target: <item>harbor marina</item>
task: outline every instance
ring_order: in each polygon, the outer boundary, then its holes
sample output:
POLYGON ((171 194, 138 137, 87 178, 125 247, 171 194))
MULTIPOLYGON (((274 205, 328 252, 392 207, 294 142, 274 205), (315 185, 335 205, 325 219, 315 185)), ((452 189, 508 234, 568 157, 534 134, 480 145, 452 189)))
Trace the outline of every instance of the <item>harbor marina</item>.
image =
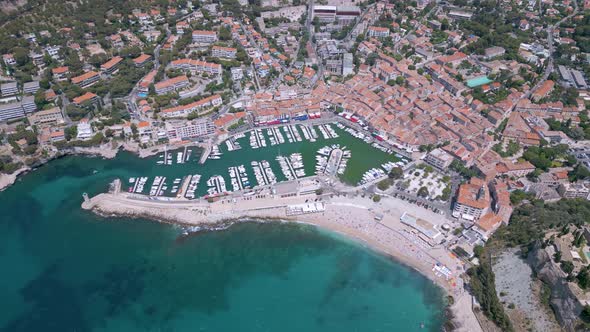
MULTIPOLYGON (((207 159, 204 164, 197 164, 204 150, 199 147, 192 146, 168 150, 161 154, 148 158, 153 166, 147 167, 143 164, 129 165, 135 171, 130 174, 134 181, 124 181, 125 189, 135 193, 149 195, 148 182, 150 187, 155 176, 167 177, 167 185, 156 190, 156 194, 167 197, 183 197, 189 199, 195 199, 210 195, 209 190, 213 188, 201 183, 215 176, 221 177, 227 185, 222 193, 234 190, 229 168, 244 166, 248 184, 241 183, 242 190, 255 189, 260 186, 267 186, 291 179, 300 179, 318 173, 318 151, 327 146, 338 145, 342 149, 350 152, 350 157, 342 157, 341 167, 337 167, 335 176, 344 182, 353 185, 360 183, 364 174, 372 168, 391 167, 390 163, 402 162, 400 157, 380 150, 353 136, 336 124, 310 126, 305 124, 283 125, 274 127, 273 132, 278 131, 286 142, 272 146, 270 142, 271 134, 267 128, 236 134, 212 149, 211 154, 216 159, 207 159), (189 184, 195 174, 199 174, 201 182, 192 190, 189 184), (265 141, 268 146, 254 148, 248 143, 252 140, 259 142, 265 141), (284 127, 291 127, 298 131, 290 131, 294 143, 289 143, 284 127), (171 159, 172 163, 163 168, 156 161, 171 159), (178 152, 183 153, 184 163, 174 163, 178 152), (284 171, 277 157, 279 155, 285 166, 284 171), (332 138, 325 139, 322 130, 332 138), (299 133, 301 141, 297 141, 295 132, 299 133), (291 154, 298 154, 292 161, 291 154), (288 164, 298 166, 291 169, 288 164), (241 149, 233 149, 238 144, 241 149), (174 182, 180 178, 180 184, 174 182), (186 162, 189 155, 191 162, 186 162)), ((218 193, 217 185, 214 191, 218 193)), ((241 185, 236 182, 237 188, 241 185)))

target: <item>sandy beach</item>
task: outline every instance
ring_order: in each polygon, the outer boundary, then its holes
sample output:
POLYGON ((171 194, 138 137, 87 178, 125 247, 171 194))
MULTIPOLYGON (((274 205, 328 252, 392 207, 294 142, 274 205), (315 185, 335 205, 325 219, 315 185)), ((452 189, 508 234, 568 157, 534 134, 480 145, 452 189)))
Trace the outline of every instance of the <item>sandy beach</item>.
POLYGON ((151 200, 145 196, 123 193, 102 193, 83 203, 82 207, 103 216, 124 216, 153 219, 163 222, 187 225, 197 225, 213 228, 223 224, 228 224, 237 219, 265 219, 297 222, 309 224, 342 234, 413 268, 443 288, 448 294, 453 296, 455 303, 452 307, 458 331, 480 331, 481 329, 471 309, 471 296, 463 289, 463 281, 459 276, 464 272, 463 263, 443 247, 430 247, 423 242, 406 226, 399 221, 402 214, 411 211, 412 215, 427 220, 440 219, 445 217, 400 200, 391 198, 384 198, 378 204, 367 198, 356 197, 352 198, 343 197, 323 198, 325 210, 320 212, 290 216, 286 214, 286 207, 304 203, 309 197, 300 196, 283 198, 269 197, 252 197, 230 198, 212 203, 200 200, 190 201, 181 199, 161 200, 151 200), (435 263, 445 264, 452 272, 452 276, 448 279, 432 271, 435 263), (379 221, 374 217, 381 216, 379 221))

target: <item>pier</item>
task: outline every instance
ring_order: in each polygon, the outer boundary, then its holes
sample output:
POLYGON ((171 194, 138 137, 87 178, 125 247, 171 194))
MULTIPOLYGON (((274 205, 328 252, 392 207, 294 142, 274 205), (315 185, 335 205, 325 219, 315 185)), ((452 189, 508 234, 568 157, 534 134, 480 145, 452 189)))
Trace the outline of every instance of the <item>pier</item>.
POLYGON ((343 153, 343 151, 339 148, 338 148, 331 150, 328 160, 325 171, 325 173, 331 176, 335 176, 336 175, 342 159, 343 153))
POLYGON ((199 164, 204 164, 208 158, 211 153, 212 149, 212 144, 210 143, 208 143, 204 148, 203 152, 199 160, 199 164))

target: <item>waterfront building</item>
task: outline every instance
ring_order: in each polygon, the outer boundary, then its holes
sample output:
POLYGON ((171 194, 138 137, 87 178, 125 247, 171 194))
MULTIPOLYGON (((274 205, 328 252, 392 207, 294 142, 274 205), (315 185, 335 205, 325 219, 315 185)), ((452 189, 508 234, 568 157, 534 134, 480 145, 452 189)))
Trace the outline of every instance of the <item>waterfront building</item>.
POLYGON ((453 212, 453 216, 472 221, 479 219, 482 216, 490 209, 490 194, 484 180, 477 178, 471 178, 471 180, 467 183, 460 185, 458 192, 457 198, 453 212))
POLYGON ((50 134, 50 138, 51 142, 56 142, 63 141, 66 139, 65 136, 65 131, 63 130, 52 130, 50 134))
POLYGON ((137 123, 137 127, 139 138, 141 143, 148 143, 151 139, 152 138, 153 130, 150 122, 144 121, 137 123))
POLYGON ((238 123, 240 120, 245 118, 246 114, 246 112, 237 112, 235 113, 227 113, 221 116, 214 121, 214 124, 217 129, 226 129, 231 126, 238 123))
POLYGON ((78 123, 77 128, 77 139, 80 140, 87 140, 93 137, 94 133, 91 125, 90 124, 87 119, 83 119, 78 123))
POLYGON ((168 137, 171 141, 178 140, 192 139, 213 134, 215 132, 215 128, 213 124, 209 119, 205 118, 201 118, 190 121, 167 121, 165 125, 168 137))

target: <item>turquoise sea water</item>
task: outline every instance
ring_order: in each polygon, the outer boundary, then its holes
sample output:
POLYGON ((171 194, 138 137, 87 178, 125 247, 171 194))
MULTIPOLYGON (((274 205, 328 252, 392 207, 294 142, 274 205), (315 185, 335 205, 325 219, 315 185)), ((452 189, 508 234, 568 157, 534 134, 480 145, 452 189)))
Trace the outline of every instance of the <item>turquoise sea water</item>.
POLYGON ((154 165, 123 152, 114 161, 95 158, 69 157, 56 160, 27 175, 0 195, 0 262, 2 269, 0 288, 0 331, 408 331, 441 330, 444 307, 442 292, 427 279, 407 268, 341 237, 305 225, 252 223, 235 225, 224 231, 195 233, 184 237, 178 228, 143 220, 103 219, 79 208, 83 192, 94 194, 104 191, 114 178, 131 176, 140 168, 150 169, 154 165))

